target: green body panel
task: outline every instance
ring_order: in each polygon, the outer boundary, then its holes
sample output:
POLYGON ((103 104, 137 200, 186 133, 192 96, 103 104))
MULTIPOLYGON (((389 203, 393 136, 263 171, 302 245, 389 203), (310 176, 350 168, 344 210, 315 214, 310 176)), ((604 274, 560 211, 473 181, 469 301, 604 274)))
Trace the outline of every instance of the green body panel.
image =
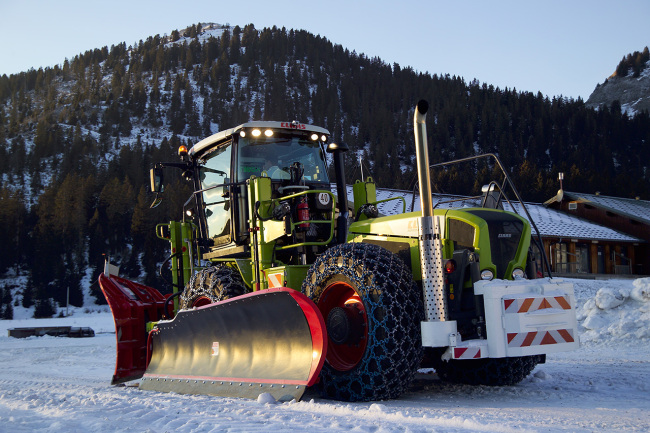
POLYGON ((402 259, 412 270, 412 274, 415 281, 421 281, 421 270, 418 239, 411 237, 389 236, 385 236, 370 234, 357 234, 347 240, 350 242, 363 242, 377 244, 392 252, 397 253, 402 259), (404 248, 408 248, 408 252, 401 254, 404 248), (403 257, 405 253, 408 257, 403 257))
POLYGON ((362 213, 360 215, 359 210, 363 205, 368 204, 378 205, 379 204, 395 200, 401 200, 403 205, 402 213, 406 213, 406 202, 404 197, 395 197, 382 200, 377 200, 376 193, 376 186, 372 178, 369 176, 365 182, 357 180, 353 186, 354 206, 354 215, 361 221, 368 219, 368 217, 362 213))
MULTIPOLYGON (((495 276, 497 272, 497 266, 492 261, 490 236, 488 224, 484 219, 471 213, 471 211, 492 212, 496 214, 513 216, 523 222, 523 232, 515 255, 506 268, 505 275, 511 275, 513 270, 517 267, 525 270, 530 240, 531 229, 528 222, 518 215, 500 210, 477 208, 466 208, 462 209, 434 209, 434 217, 445 217, 445 232, 442 237, 443 253, 443 259, 452 259, 454 251, 454 240, 450 236, 449 220, 457 220, 470 225, 474 228, 474 237, 470 246, 479 257, 481 270, 491 270, 495 276)), ((350 225, 348 237, 349 242, 362 242, 383 243, 387 242, 406 243, 410 244, 410 254, 413 276, 416 281, 421 281, 420 260, 418 238, 418 228, 421 215, 419 211, 397 215, 361 220, 350 225)))
MULTIPOLYGON (((518 247, 513 259, 509 263, 505 271, 505 275, 510 276, 515 268, 518 267, 525 271, 528 251, 530 245, 531 233, 530 224, 523 218, 516 214, 500 210, 483 208, 475 209, 470 208, 468 209, 451 209, 447 211, 447 222, 451 219, 456 219, 469 224, 475 228, 474 250, 480 257, 481 270, 489 269, 497 276, 497 271, 496 266, 492 259, 492 250, 489 229, 486 220, 467 211, 476 210, 483 212, 492 212, 496 214, 501 214, 506 213, 519 219, 523 224, 523 230, 518 247)), ((446 223, 447 231, 444 244, 446 258, 450 256, 453 252, 453 240, 449 238, 449 224, 446 223)))
POLYGON ((243 280, 247 283, 250 283, 254 290, 262 290, 267 288, 267 282, 261 273, 265 270, 273 266, 272 261, 274 242, 264 242, 264 235, 266 222, 261 220, 256 217, 256 211, 261 215, 268 215, 272 206, 271 197, 271 179, 268 177, 258 177, 252 176, 247 182, 248 185, 249 213, 250 250, 253 254, 251 265, 253 280, 243 280), (255 206, 256 201, 260 203, 259 210, 255 206))
POLYGON ((266 269, 265 271, 267 287, 277 287, 269 284, 269 276, 276 274, 281 274, 280 286, 288 287, 299 291, 310 267, 310 265, 288 265, 286 266, 278 266, 266 269))
MULTIPOLYGON (((196 251, 194 251, 194 235, 196 227, 193 223, 189 222, 170 221, 169 223, 158 224, 156 227, 156 234, 158 238, 169 242, 172 254, 171 265, 173 289, 173 293, 181 292, 189 281, 194 271, 193 264, 193 260, 196 256, 196 251), (167 231, 167 236, 165 233, 165 228, 167 231)), ((175 297, 173 303, 174 307, 174 311, 178 311, 178 297, 175 297)))
MULTIPOLYGON (((354 214, 356 215, 362 205, 369 203, 373 203, 377 201, 376 194, 376 187, 373 179, 369 177, 366 182, 361 181, 357 180, 353 186, 354 208, 354 214)), ((363 215, 361 215, 360 218, 365 219, 367 218, 363 215)))
POLYGON ((244 282, 250 287, 253 280, 253 266, 252 262, 250 258, 244 259, 234 259, 230 260, 231 263, 234 262, 234 266, 240 273, 244 282))
POLYGON ((418 238, 418 223, 421 216, 420 212, 410 212, 410 213, 386 216, 354 222, 349 226, 349 238, 358 234, 367 235, 371 234, 381 236, 390 236, 409 237, 418 238))

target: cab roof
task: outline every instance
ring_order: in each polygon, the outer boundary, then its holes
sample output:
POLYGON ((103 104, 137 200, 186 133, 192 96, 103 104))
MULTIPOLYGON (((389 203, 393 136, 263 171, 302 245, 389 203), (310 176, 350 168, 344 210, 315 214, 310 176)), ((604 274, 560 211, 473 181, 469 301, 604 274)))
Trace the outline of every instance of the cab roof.
POLYGON ((320 134, 331 135, 327 129, 317 126, 308 124, 300 123, 296 121, 291 122, 269 121, 252 121, 240 125, 214 134, 196 143, 188 152, 192 156, 200 153, 204 150, 220 142, 228 140, 232 136, 238 134, 243 128, 260 128, 291 131, 292 130, 304 132, 314 132, 320 134))

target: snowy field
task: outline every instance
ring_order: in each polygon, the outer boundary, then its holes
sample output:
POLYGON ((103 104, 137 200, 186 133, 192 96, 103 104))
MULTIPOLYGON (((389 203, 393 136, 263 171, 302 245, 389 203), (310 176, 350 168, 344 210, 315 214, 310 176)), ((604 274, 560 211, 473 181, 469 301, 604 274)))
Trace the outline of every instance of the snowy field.
MULTIPOLYGON (((324 400, 309 390, 301 402, 282 403, 148 392, 138 390, 137 386, 115 387, 109 385, 115 363, 115 340, 112 318, 107 310, 87 313, 77 309, 71 317, 56 319, 26 319, 0 322, 0 432, 272 432, 506 432, 649 432, 650 426, 650 278, 637 280, 575 281, 582 346, 579 351, 548 356, 546 364, 538 365, 531 375, 518 385, 506 387, 475 387, 444 384, 432 373, 422 372, 410 391, 397 400, 371 403, 343 403, 324 400), (97 334, 94 338, 37 337, 17 339, 7 337, 7 328, 52 325, 91 326, 97 334)), ((27 314, 17 308, 15 318, 27 314)))

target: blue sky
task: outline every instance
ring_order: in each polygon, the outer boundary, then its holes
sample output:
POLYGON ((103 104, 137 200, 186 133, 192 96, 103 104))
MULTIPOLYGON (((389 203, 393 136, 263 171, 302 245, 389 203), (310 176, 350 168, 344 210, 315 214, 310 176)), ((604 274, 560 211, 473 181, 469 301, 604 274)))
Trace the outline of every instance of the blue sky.
POLYGON ((124 42, 131 45, 156 34, 167 34, 199 22, 212 22, 243 26, 252 22, 259 29, 269 26, 303 29, 322 36, 350 50, 423 72, 458 75, 470 81, 474 78, 495 86, 542 93, 550 97, 557 96, 586 99, 596 86, 609 76, 624 55, 650 46, 650 0, 553 0, 533 1, 423 0, 416 2, 410 0, 284 1, 232 0, 132 1, 62 0, 0 0, 0 27, 4 36, 0 45, 0 75, 53 66, 84 51, 124 42))

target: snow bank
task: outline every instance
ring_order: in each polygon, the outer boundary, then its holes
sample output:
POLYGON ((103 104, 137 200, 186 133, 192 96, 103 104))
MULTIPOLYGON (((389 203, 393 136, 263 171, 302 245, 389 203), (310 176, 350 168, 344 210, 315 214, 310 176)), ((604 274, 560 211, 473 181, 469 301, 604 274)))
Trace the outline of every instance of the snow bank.
MULTIPOLYGON (((92 309, 76 309, 73 314, 67 317, 56 317, 44 319, 39 319, 29 318, 33 313, 26 309, 20 308, 19 318, 12 320, 0 320, 0 337, 8 335, 8 329, 14 328, 31 327, 65 326, 80 327, 89 327, 93 329, 96 334, 107 333, 115 333, 115 327, 111 312, 106 305, 92 309)), ((18 310, 20 307, 14 307, 18 310)))
MULTIPOLYGON (((582 344, 591 344, 610 345, 620 341, 628 343, 638 339, 650 339, 650 277, 633 280, 596 280, 566 279, 574 284, 580 335, 582 344)), ((114 332, 113 320, 108 306, 95 306, 91 308, 70 308, 69 317, 46 319, 32 319, 33 309, 26 309, 16 306, 14 310, 15 321, 0 320, 0 336, 6 336, 8 328, 35 326, 62 326, 91 327, 98 333, 114 332)))
POLYGON ((576 295, 578 307, 577 312, 577 318, 581 327, 581 343, 588 343, 603 344, 642 339, 650 339, 650 277, 632 281, 614 280, 593 283, 593 285, 601 285, 593 296, 580 300, 579 291, 576 295))
POLYGON ((237 431, 271 433, 302 431, 313 433, 449 433, 522 432, 555 433, 578 432, 650 432, 650 338, 643 330, 650 328, 650 278, 638 280, 573 280, 583 343, 580 350, 549 355, 546 363, 538 366, 529 377, 516 386, 492 387, 445 384, 432 374, 419 374, 412 388, 398 399, 378 402, 346 403, 320 399, 315 391, 309 390, 301 402, 277 402, 268 394, 261 394, 257 400, 251 400, 140 391, 134 386, 109 386, 115 366, 115 335, 103 332, 114 332, 111 313, 103 308, 70 310, 70 317, 47 319, 29 319, 29 311, 17 311, 17 320, 0 322, 0 431, 68 433, 72 431, 113 432, 117 431, 156 432, 172 431, 182 433, 237 431), (10 327, 51 325, 90 326, 100 333, 93 338, 34 337, 23 339, 7 338, 6 329, 10 327))

